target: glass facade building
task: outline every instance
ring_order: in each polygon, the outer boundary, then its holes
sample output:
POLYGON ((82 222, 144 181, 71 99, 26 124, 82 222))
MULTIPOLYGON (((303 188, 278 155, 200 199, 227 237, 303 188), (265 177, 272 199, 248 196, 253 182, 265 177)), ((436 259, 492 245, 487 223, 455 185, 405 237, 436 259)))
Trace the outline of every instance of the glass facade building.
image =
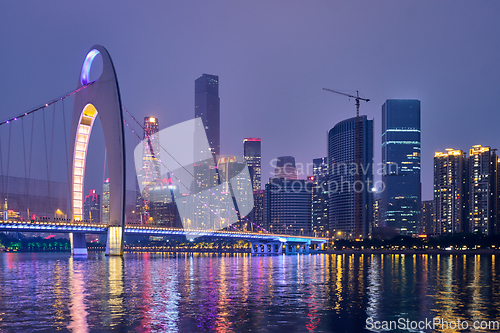
POLYGON ((201 118, 203 122, 212 154, 215 162, 220 154, 220 106, 218 76, 214 75, 204 74, 202 76, 195 80, 195 118, 201 118))
POLYGON ((420 156, 421 152, 420 113, 420 100, 401 100, 387 100, 382 107, 382 161, 383 165, 382 180, 385 187, 382 194, 382 218, 384 226, 398 229, 401 234, 406 235, 417 234, 421 219, 421 169, 420 156))
POLYGON ((252 183, 253 191, 257 191, 261 190, 261 139, 257 138, 244 138, 244 158, 247 164, 249 171, 252 183))
POLYGON ((347 119, 338 123, 329 131, 328 140, 329 206, 329 226, 330 236, 349 239, 368 237, 373 216, 373 196, 371 190, 373 186, 373 120, 368 120, 366 116, 359 116, 359 126, 361 126, 360 149, 361 154, 358 167, 356 156, 356 117, 347 119), (356 226, 356 209, 361 211, 361 225, 356 226), (356 186, 357 178, 357 172, 361 173, 362 187, 356 186), (357 195, 356 191, 361 191, 361 196, 357 195))
POLYGON ((328 204, 328 166, 327 157, 313 159, 313 175, 310 179, 313 181, 312 197, 312 225, 313 235, 321 237, 329 237, 328 204))

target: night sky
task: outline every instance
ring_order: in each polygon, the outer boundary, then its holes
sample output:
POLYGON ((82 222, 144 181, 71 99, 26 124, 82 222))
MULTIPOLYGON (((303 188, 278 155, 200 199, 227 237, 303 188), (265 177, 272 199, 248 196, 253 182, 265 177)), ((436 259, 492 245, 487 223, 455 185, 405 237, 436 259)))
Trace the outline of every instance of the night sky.
MULTIPOLYGON (((380 163, 381 107, 386 99, 399 98, 420 99, 422 107, 422 171, 423 199, 432 199, 433 151, 454 148, 467 150, 476 143, 500 149, 500 139, 498 135, 500 82, 500 24, 498 19, 500 1, 245 1, 1 1, 0 6, 0 62, 2 78, 0 82, 0 116, 1 120, 28 110, 75 89, 84 57, 92 45, 101 44, 107 48, 114 62, 119 81, 123 105, 139 119, 148 116, 158 116, 161 129, 194 117, 194 80, 204 73, 218 75, 221 101, 221 153, 243 155, 243 137, 262 137, 263 183, 271 173, 270 160, 280 155, 293 155, 299 163, 311 163, 313 158, 327 155, 327 131, 340 121, 355 115, 354 101, 322 90, 323 87, 354 94, 356 90, 372 101, 361 104, 361 113, 375 120, 375 163, 380 163)), ((104 147, 100 125, 95 128, 91 141, 87 186, 101 189, 104 147)), ((0 126, 1 147, 5 158, 8 134, 5 126, 0 126)), ((11 175, 23 168, 11 166, 11 175)), ((11 153, 20 160, 19 149, 11 153)), ((73 106, 69 103, 64 106, 71 111, 73 106)))

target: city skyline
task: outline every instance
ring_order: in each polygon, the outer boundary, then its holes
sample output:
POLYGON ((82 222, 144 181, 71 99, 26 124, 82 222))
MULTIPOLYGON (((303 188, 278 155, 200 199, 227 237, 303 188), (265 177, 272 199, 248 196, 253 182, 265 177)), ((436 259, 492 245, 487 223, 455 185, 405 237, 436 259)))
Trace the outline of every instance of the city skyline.
MULTIPOLYGON (((322 91, 323 87, 349 92, 357 90, 372 101, 361 105, 361 113, 374 120, 374 146, 379 148, 381 130, 380 107, 387 98, 414 98, 422 101, 422 199, 432 199, 433 153, 449 147, 467 147, 478 144, 494 147, 500 146, 490 123, 484 128, 471 126, 466 137, 454 128, 463 128, 479 119, 488 119, 491 124, 499 121, 500 115, 492 112, 500 68, 497 62, 498 46, 490 42, 500 31, 495 15, 500 10, 500 4, 493 2, 471 7, 468 2, 449 2, 422 4, 387 1, 375 3, 354 1, 348 4, 319 2, 312 3, 226 4, 159 4, 149 7, 128 3, 121 9, 111 4, 100 4, 101 11, 95 12, 91 4, 67 3, 53 8, 32 2, 32 6, 3 2, 2 11, 10 15, 0 24, 5 32, 0 38, 10 51, 0 56, 5 65, 0 106, 2 120, 74 89, 84 52, 95 43, 105 45, 113 55, 124 104, 138 119, 147 115, 158 116, 166 127, 191 118, 193 104, 192 81, 202 73, 216 73, 221 79, 221 153, 239 155, 241 142, 246 137, 260 137, 265 144, 262 151, 262 182, 272 173, 268 162, 276 156, 293 155, 299 163, 309 163, 313 158, 326 155, 325 132, 336 123, 355 114, 354 101, 322 91), (107 21, 114 10, 133 20, 132 14, 150 18, 137 29, 122 19, 107 21), (87 29, 80 28, 84 19, 87 29)), ((105 152, 92 149, 93 142, 102 147, 100 124, 96 124, 89 155, 100 171, 105 152)), ((100 176, 89 188, 100 188, 100 176)), ((381 154, 375 151, 375 163, 381 162, 381 154)))

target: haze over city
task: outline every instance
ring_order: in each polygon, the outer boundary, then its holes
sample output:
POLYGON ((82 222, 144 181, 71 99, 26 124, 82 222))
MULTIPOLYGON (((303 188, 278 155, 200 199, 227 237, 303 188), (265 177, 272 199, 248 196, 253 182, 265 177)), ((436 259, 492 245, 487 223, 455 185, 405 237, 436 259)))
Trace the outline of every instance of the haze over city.
MULTIPOLYGON (((500 31, 496 16, 500 6, 497 2, 445 1, 441 2, 359 1, 340 2, 320 1, 311 2, 287 1, 236 3, 222 1, 154 4, 97 2, 77 3, 4 2, 0 6, 5 16, 0 25, 2 32, 0 39, 5 48, 0 57, 3 65, 0 106, 2 119, 25 111, 74 89, 85 52, 96 43, 106 46, 113 58, 119 81, 124 106, 139 119, 149 115, 158 117, 161 129, 192 118, 194 110, 194 80, 203 73, 219 75, 221 107, 221 153, 242 155, 242 142, 245 137, 262 137, 263 183, 271 174, 270 160, 278 156, 293 155, 298 163, 311 163, 313 158, 326 156, 326 134, 337 122, 355 115, 354 101, 323 91, 324 87, 351 93, 357 90, 371 102, 361 104, 361 113, 374 120, 374 163, 380 163, 381 106, 386 99, 419 99, 422 104, 422 199, 432 199, 433 154, 446 148, 469 149, 474 143, 500 148, 494 125, 500 117, 495 111, 500 72, 498 43, 494 42, 500 31)), ((88 177, 88 188, 100 188, 104 151, 101 131, 95 128, 91 142, 90 157, 95 166, 97 177, 88 177)))

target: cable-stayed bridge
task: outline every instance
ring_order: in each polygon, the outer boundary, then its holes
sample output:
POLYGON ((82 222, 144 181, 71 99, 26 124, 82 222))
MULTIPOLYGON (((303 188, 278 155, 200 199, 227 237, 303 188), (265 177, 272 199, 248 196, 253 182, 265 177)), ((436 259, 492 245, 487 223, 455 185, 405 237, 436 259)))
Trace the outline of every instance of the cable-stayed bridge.
MULTIPOLYGON (((4 194, 2 205, 4 216, 0 217, 0 231, 69 233, 73 254, 87 254, 85 234, 107 234, 106 255, 123 255, 124 234, 166 236, 183 235, 187 237, 220 237, 244 239, 252 242, 252 253, 284 253, 309 252, 310 248, 324 247, 328 240, 324 238, 269 234, 262 226, 254 224, 258 232, 248 232, 239 230, 223 216, 207 205, 206 197, 193 193, 190 197, 200 206, 221 221, 218 229, 211 226, 203 228, 170 228, 155 226, 126 224, 126 149, 125 128, 128 127, 140 139, 134 128, 125 120, 124 111, 140 126, 130 113, 123 108, 119 87, 114 66, 108 51, 100 45, 95 45, 88 52, 83 63, 76 89, 61 97, 54 99, 43 105, 0 122, 0 129, 7 129, 0 142, 0 170, 2 182, 0 192, 4 194), (82 222, 84 218, 84 188, 90 135, 97 116, 102 124, 106 151, 106 160, 109 173, 109 222, 103 224, 82 222), (49 201, 55 189, 50 186, 52 176, 60 166, 66 164, 67 184, 67 191, 60 186, 57 190, 66 192, 68 200, 67 220, 49 218, 42 221, 32 218, 33 208, 40 202, 49 201), (17 220, 8 216, 10 181, 13 170, 24 174, 26 180, 22 185, 28 198, 25 204, 26 217, 17 220), (43 170, 47 173, 47 196, 30 197, 32 172, 43 170), (57 119, 56 106, 60 101, 62 105, 63 138, 57 138, 54 134, 57 119), (64 100, 69 97, 73 97, 73 110, 69 129, 66 128, 66 114, 64 108, 64 100), (91 79, 91 70, 94 60, 100 54, 102 61, 102 72, 96 80, 91 79), (12 148, 13 125, 20 122, 21 142, 17 142, 19 148, 12 148), (52 132, 47 130, 46 110, 53 107, 52 122, 52 132), (64 148, 55 150, 53 144, 58 141, 64 142, 64 148), (41 128, 44 134, 34 139, 34 131, 41 128), (13 163, 10 158, 21 155, 20 161, 13 163), (53 163, 54 158, 62 156, 63 162, 53 163), (25 119, 31 118, 31 128, 25 125, 25 119), (41 144, 45 149, 36 149, 41 144)), ((237 203, 233 186, 220 193, 233 194, 230 204, 237 203)), ((240 218, 238 208, 224 209, 224 212, 240 218)), ((195 177, 192 172, 185 170, 190 176, 195 177)), ((190 188, 179 180, 184 187, 190 188)))

